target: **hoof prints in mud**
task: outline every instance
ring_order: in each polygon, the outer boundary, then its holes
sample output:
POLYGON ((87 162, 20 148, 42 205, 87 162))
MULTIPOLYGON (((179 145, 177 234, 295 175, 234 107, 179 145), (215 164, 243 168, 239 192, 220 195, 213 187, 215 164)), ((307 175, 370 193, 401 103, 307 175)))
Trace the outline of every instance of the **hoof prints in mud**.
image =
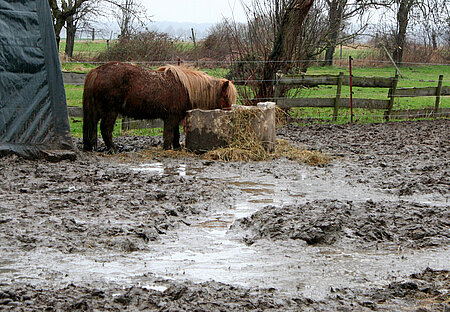
POLYGON ((277 298, 271 290, 251 290, 214 282, 207 282, 200 284, 186 283, 172 283, 164 292, 145 287, 133 287, 125 289, 111 287, 101 290, 87 286, 80 286, 71 284, 64 288, 56 291, 49 291, 38 289, 28 285, 20 288, 12 289, 4 289, 0 291, 0 308, 5 307, 12 311, 15 307, 18 311, 137 311, 245 311, 295 311, 296 302, 292 300, 277 298))
MULTIPOLYGON (((339 156, 324 168, 304 167, 286 160, 275 160, 270 162, 246 163, 204 163, 188 158, 182 160, 155 158, 170 170, 181 164, 202 170, 197 178, 132 170, 118 163, 118 158, 100 157, 97 153, 80 153, 80 159, 56 164, 45 161, 28 161, 12 156, 0 159, 0 311, 450 311, 448 272, 428 270, 410 277, 404 278, 410 272, 422 271, 428 265, 436 269, 449 269, 444 260, 407 268, 407 272, 379 277, 383 285, 369 281, 366 272, 349 269, 351 277, 357 282, 344 281, 337 290, 335 286, 319 302, 299 296, 287 298, 278 289, 241 288, 214 282, 195 284, 182 279, 173 282, 152 280, 152 269, 136 276, 130 271, 131 284, 116 278, 115 274, 106 273, 105 279, 85 274, 82 282, 70 275, 62 278, 72 271, 51 265, 60 259, 43 258, 49 250, 49 257, 60 253, 74 252, 66 257, 71 261, 79 256, 104 255, 103 259, 117 255, 126 259, 137 256, 129 251, 149 253, 156 244, 155 239, 165 240, 163 233, 172 238, 178 226, 200 215, 207 217, 244 199, 233 185, 227 185, 211 177, 240 176, 247 181, 262 175, 273 180, 268 183, 280 184, 285 190, 301 191, 301 187, 307 187, 308 177, 314 181, 323 177, 321 183, 343 183, 359 190, 372 189, 374 202, 361 202, 352 196, 338 197, 341 201, 312 201, 321 198, 306 193, 294 198, 311 203, 280 208, 267 207, 252 217, 235 223, 233 234, 246 235, 249 244, 259 239, 280 240, 271 245, 283 244, 283 240, 295 239, 294 244, 286 242, 287 248, 307 243, 326 246, 323 249, 341 249, 346 253, 357 247, 368 248, 369 252, 378 246, 383 255, 384 249, 437 245, 444 257, 449 243, 448 190, 450 185, 450 119, 368 125, 315 125, 302 127, 290 125, 279 129, 278 136, 307 149, 320 150, 339 156), (163 292, 145 286, 144 281, 169 287, 163 292), (41 269, 28 264, 50 262, 41 269), (305 174, 305 186, 299 179, 305 174), (292 178, 294 183, 282 185, 292 178), (413 204, 412 202, 424 202, 429 204, 413 204), (241 226, 246 232, 235 228, 241 226)), ((161 142, 161 138, 141 137, 119 137, 115 139, 119 151, 140 151, 161 142)), ((304 269, 321 271, 323 264, 304 267, 304 269)), ((247 249, 261 250, 258 244, 247 249)), ((74 140, 81 148, 81 139, 74 140)))
POLYGON ((279 207, 268 206, 249 217, 237 220, 233 226, 232 230, 243 229, 245 233, 243 239, 249 245, 259 239, 284 240, 289 239, 305 241, 309 245, 351 244, 353 246, 361 248, 370 248, 379 246, 396 248, 400 247, 419 248, 431 246, 447 246, 450 242, 450 213, 447 207, 430 206, 423 204, 404 202, 382 202, 376 203, 370 200, 365 202, 319 201, 312 201, 300 206, 294 205, 279 207))
POLYGON ((448 290, 450 286, 449 271, 426 269, 424 272, 411 275, 408 279, 391 283, 384 287, 366 290, 345 288, 341 289, 334 289, 330 295, 320 301, 316 301, 300 296, 292 298, 282 298, 277 295, 274 289, 248 289, 211 281, 199 284, 188 282, 155 281, 156 288, 166 289, 161 291, 148 287, 130 287, 125 289, 111 285, 103 285, 102 290, 85 284, 85 286, 70 284, 64 288, 51 290, 38 288, 28 285, 0 288, 0 310, 17 311, 134 311, 292 311, 397 311, 401 310, 410 311, 449 311, 450 294, 448 290))
POLYGON ((323 151, 335 155, 343 156, 350 161, 344 164, 349 179, 353 179, 358 183, 369 184, 373 187, 383 189, 388 193, 400 196, 437 193, 448 197, 450 185, 450 165, 449 158, 450 152, 449 119, 372 124, 320 125, 302 126, 288 125, 278 130, 278 136, 296 144, 304 145, 307 149, 323 151))
POLYGON ((360 306, 370 308, 366 311, 374 310, 389 311, 413 311, 417 312, 440 311, 450 311, 450 272, 445 270, 435 270, 427 268, 424 272, 412 274, 409 278, 401 281, 393 282, 382 288, 377 288, 368 290, 340 289, 336 290, 336 295, 328 298, 333 298, 340 302, 355 302, 360 306))
POLYGON ((160 235, 184 223, 187 217, 204 213, 213 205, 219 207, 230 194, 223 185, 214 181, 187 176, 158 175, 142 172, 136 172, 124 166, 93 155, 88 161, 79 160, 71 162, 50 163, 43 161, 28 161, 13 156, 0 159, 0 195, 0 236, 2 240, 2 247, 12 250, 30 250, 41 247, 53 248, 65 253, 83 252, 95 249, 129 252, 149 249, 149 242, 159 239, 160 235))

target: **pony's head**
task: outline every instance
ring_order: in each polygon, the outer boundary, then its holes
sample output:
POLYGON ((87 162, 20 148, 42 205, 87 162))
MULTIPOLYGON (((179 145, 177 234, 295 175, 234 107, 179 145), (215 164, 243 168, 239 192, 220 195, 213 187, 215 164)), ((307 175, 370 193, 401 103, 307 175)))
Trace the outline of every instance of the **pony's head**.
POLYGON ((232 82, 228 80, 215 78, 203 72, 181 67, 167 65, 158 69, 158 71, 171 72, 183 85, 187 91, 193 108, 207 109, 228 108, 233 104, 236 104, 237 96, 237 92, 236 88, 232 82))
POLYGON ((231 108, 231 106, 237 102, 237 92, 236 88, 232 82, 228 80, 224 79, 221 79, 220 82, 221 86, 220 87, 221 91, 217 101, 218 101, 218 107, 223 108, 221 109, 231 108))

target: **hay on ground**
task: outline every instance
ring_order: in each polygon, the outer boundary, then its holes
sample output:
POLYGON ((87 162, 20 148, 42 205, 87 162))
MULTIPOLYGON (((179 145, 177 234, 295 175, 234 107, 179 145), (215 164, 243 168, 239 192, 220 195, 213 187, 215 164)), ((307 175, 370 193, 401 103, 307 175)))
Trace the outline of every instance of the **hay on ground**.
POLYGON ((164 150, 160 147, 154 147, 138 152, 131 152, 116 154, 115 155, 101 154, 104 157, 117 158, 120 162, 129 163, 135 163, 164 158, 198 158, 207 160, 224 161, 267 161, 283 157, 291 160, 303 162, 310 165, 323 165, 331 161, 331 157, 327 154, 317 151, 309 151, 290 144, 285 140, 277 140, 275 146, 275 152, 271 153, 266 152, 263 148, 250 149, 235 147, 228 147, 216 149, 201 155, 196 154, 184 148, 177 150, 164 150))
POLYGON ((284 157, 291 160, 301 161, 311 165, 321 165, 326 164, 331 160, 330 156, 318 151, 309 151, 290 144, 285 140, 277 140, 275 146, 275 151, 271 153, 265 150, 262 142, 258 139, 256 134, 253 129, 252 124, 257 116, 253 110, 240 109, 234 111, 229 121, 232 126, 231 134, 227 136, 229 140, 226 147, 213 150, 199 156, 183 148, 178 150, 164 150, 160 147, 153 148, 135 153, 124 153, 114 156, 125 162, 137 162, 160 158, 190 158, 195 157, 209 160, 222 161, 265 161, 284 157))
MULTIPOLYGON (((253 110, 237 110, 233 112, 232 123, 232 133, 227 147, 221 148, 207 152, 204 156, 206 159, 226 161, 263 161, 283 157, 293 160, 299 160, 311 165, 319 165, 328 163, 331 159, 329 155, 316 151, 309 151, 291 145, 285 140, 277 140, 274 153, 270 153, 265 150, 262 142, 257 137, 252 126, 252 122, 258 117, 253 110)), ((277 110, 277 116, 282 116, 277 118, 277 123, 281 121, 284 111, 277 110)))

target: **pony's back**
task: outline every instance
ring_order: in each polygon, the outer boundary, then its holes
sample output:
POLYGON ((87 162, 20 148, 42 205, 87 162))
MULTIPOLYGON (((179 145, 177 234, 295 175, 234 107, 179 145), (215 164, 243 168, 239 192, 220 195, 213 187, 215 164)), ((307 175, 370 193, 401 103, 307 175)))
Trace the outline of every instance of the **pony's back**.
POLYGON ((158 69, 158 71, 170 72, 177 78, 187 91, 193 108, 211 109, 218 108, 217 105, 220 97, 226 96, 229 104, 236 104, 237 93, 236 89, 227 79, 218 79, 210 76, 204 72, 198 71, 183 67, 170 65, 166 65, 158 69))

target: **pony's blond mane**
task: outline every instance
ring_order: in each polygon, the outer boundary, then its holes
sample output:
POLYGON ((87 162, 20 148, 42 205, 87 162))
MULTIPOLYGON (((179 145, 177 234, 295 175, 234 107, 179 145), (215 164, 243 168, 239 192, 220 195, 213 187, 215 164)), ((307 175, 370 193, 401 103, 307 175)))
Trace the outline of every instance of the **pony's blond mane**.
MULTIPOLYGON (((210 76, 206 73, 179 66, 167 65, 158 69, 158 71, 171 72, 181 83, 187 91, 193 108, 209 109, 216 108, 216 104, 221 94, 223 84, 229 80, 223 79, 218 79, 210 76)), ((237 99, 237 91, 233 84, 229 81, 229 86, 225 95, 227 97, 230 104, 235 104, 237 99)))

